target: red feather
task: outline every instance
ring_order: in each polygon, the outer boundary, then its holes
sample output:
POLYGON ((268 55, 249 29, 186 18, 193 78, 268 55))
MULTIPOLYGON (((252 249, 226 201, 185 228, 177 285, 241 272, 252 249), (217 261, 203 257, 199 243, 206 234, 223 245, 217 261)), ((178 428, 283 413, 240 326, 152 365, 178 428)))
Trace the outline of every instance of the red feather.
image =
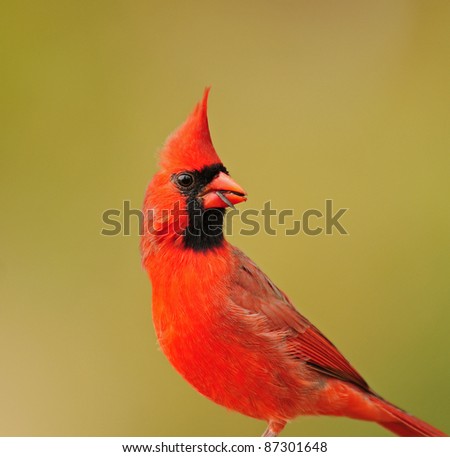
POLYGON ((207 165, 221 162, 213 146, 210 134, 207 115, 207 104, 210 89, 206 88, 202 100, 197 105, 185 122, 174 132, 168 138, 160 154, 160 167, 164 170, 169 170, 173 172, 186 169, 200 169, 207 165))
POLYGON ((289 346, 292 354, 308 363, 313 368, 319 371, 346 381, 351 382, 368 391, 369 387, 365 381, 328 339, 302 315, 298 313, 287 296, 275 286, 271 280, 241 251, 235 248, 234 253, 236 260, 238 274, 235 275, 234 287, 230 294, 234 303, 266 317, 274 330, 281 330, 288 331, 289 346))

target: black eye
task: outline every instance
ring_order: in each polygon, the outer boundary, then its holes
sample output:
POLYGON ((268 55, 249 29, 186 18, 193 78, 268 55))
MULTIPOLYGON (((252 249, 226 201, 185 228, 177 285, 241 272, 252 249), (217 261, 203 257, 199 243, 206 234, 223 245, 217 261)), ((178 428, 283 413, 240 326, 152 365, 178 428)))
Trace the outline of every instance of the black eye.
POLYGON ((192 174, 183 172, 183 173, 178 174, 176 177, 176 181, 179 186, 185 188, 189 188, 194 182, 194 178, 192 174))

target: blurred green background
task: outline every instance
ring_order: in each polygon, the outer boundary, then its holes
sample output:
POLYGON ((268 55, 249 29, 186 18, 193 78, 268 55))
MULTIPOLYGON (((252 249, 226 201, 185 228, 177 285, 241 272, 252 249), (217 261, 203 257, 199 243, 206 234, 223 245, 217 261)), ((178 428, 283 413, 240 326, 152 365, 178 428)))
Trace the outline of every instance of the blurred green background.
MULTIPOLYGON (((196 393, 172 368, 158 348, 151 320, 151 288, 140 264, 137 221, 133 220, 131 236, 101 236, 103 210, 122 207, 124 199, 139 209, 147 183, 155 171, 155 154, 169 133, 185 119, 207 85, 212 85, 209 114, 214 144, 232 175, 249 193, 249 201, 240 208, 260 208, 269 198, 275 208, 322 209, 326 198, 332 198, 336 207, 351 208, 342 220, 350 236, 231 236, 233 242, 246 251, 338 347, 382 396, 450 433, 449 292, 450 2, 446 1, 192 1, 65 1, 5 2, 0 16, 1 56, 1 192, 2 196, 0 276, 0 435, 92 435, 177 436, 261 435, 264 423, 224 410, 196 393)), ((389 435, 377 425, 340 418, 299 418, 287 427, 283 435, 389 435)))

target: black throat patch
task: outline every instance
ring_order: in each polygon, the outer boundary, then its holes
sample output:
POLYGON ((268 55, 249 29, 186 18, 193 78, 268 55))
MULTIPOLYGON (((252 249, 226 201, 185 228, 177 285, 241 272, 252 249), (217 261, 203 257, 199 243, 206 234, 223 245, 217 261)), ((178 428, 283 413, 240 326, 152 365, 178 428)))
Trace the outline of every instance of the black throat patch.
POLYGON ((189 225, 185 230, 183 235, 184 239, 184 243, 186 247, 197 251, 206 251, 218 247, 223 244, 224 240, 223 229, 223 224, 225 208, 214 208, 204 209, 201 204, 197 199, 188 199, 187 203, 188 211, 189 225))
POLYGON ((205 186, 209 184, 220 172, 228 173, 225 167, 221 164, 215 164, 199 170, 189 172, 195 176, 195 186, 185 193, 186 197, 189 224, 183 234, 183 238, 185 247, 197 251, 207 251, 219 247, 224 243, 223 226, 225 212, 225 208, 204 208, 201 200, 198 196, 205 186))

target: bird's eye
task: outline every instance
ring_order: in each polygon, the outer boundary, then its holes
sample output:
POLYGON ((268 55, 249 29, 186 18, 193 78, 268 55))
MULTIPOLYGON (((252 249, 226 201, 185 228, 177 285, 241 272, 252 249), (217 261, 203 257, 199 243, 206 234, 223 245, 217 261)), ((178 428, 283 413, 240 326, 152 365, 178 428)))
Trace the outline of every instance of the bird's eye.
POLYGON ((183 173, 178 174, 176 177, 176 181, 179 186, 183 188, 189 188, 194 182, 194 178, 192 174, 183 172, 183 173))

